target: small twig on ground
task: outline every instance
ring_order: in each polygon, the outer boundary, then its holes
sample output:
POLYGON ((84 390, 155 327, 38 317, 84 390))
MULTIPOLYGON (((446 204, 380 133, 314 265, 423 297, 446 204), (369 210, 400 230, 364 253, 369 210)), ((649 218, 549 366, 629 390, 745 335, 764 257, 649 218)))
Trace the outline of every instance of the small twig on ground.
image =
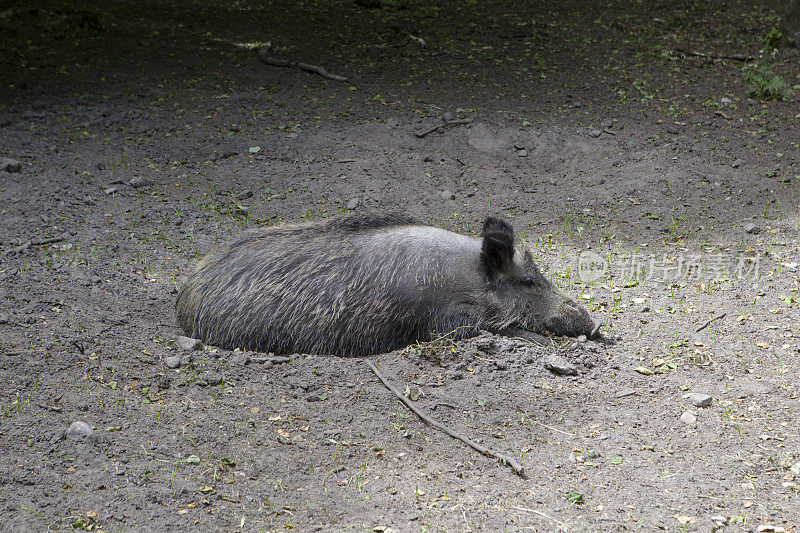
POLYGON ((532 423, 539 425, 552 431, 554 431, 574 438, 575 436, 574 434, 567 432, 551 426, 542 423, 535 420, 531 420, 532 423))
POLYGON ((416 405, 403 395, 400 391, 390 384, 371 361, 365 360, 366 363, 382 383, 407 407, 426 423, 436 428, 452 437, 461 441, 480 453, 484 455, 498 459, 502 463, 506 464, 517 474, 524 479, 527 479, 524 469, 516 460, 512 458, 491 450, 450 429, 446 426, 434 420, 420 410, 416 405))
POLYGON ((256 364, 261 364, 269 362, 273 364, 281 364, 290 363, 294 360, 290 357, 276 356, 269 355, 267 356, 258 356, 250 358, 250 362, 256 364))
POLYGON ((684 55, 688 56, 701 57, 711 59, 727 59, 741 61, 752 61, 756 58, 750 56, 736 54, 732 55, 717 54, 711 53, 704 53, 700 52, 681 49, 676 49, 676 51, 684 55))
POLYGON ((563 522, 553 518, 542 512, 537 510, 521 507, 516 506, 512 509, 533 513, 544 518, 552 521, 560 526, 563 522))
POLYGON ((715 317, 714 317, 706 322, 698 328, 697 327, 696 332, 700 332, 701 331, 710 325, 714 322, 725 317, 727 313, 723 313, 719 315, 715 317))
POLYGON ((264 63, 271 66, 284 67, 290 67, 317 74, 327 79, 338 81, 347 81, 346 77, 339 76, 328 72, 322 67, 300 62, 289 60, 272 58, 268 55, 272 46, 270 42, 262 45, 258 51, 258 58, 264 63))
POLYGON ((473 118, 468 118, 465 119, 444 120, 440 123, 428 129, 421 132, 416 132, 415 134, 418 138, 422 138, 435 131, 442 127, 458 125, 469 124, 473 122, 473 118))
POLYGON ((20 252, 32 246, 37 246, 50 244, 63 241, 67 238, 65 234, 61 236, 55 237, 37 241, 28 241, 14 248, 9 249, 0 254, 0 260, 4 259, 6 255, 8 255, 20 252))

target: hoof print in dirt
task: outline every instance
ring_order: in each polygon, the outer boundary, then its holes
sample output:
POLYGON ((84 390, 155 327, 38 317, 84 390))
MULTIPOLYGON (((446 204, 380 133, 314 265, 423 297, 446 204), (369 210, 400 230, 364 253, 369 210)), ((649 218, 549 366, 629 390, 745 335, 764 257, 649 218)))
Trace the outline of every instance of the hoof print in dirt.
POLYGON ((6 158, 0 158, 0 171, 11 173, 17 173, 21 172, 21 163, 17 160, 6 158))
POLYGON ((556 375, 573 376, 578 375, 577 367, 556 354, 548 354, 545 359, 544 364, 545 368, 556 375))

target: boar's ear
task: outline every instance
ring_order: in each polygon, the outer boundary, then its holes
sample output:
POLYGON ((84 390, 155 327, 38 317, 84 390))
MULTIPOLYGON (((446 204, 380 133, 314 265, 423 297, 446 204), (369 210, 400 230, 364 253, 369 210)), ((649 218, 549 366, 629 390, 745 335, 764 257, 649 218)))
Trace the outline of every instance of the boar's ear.
POLYGON ((492 217, 487 217, 484 223, 481 256, 482 263, 487 282, 491 288, 496 288, 499 284, 501 278, 508 270, 513 262, 514 248, 514 236, 512 227, 502 220, 492 217))

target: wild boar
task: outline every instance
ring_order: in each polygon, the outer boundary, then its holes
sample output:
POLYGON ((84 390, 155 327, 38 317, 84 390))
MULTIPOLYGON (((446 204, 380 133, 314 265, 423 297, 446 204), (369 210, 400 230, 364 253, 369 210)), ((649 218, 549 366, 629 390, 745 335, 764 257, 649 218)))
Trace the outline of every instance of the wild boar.
POLYGON ((538 340, 545 331, 560 335, 595 337, 599 329, 585 310, 542 275, 529 250, 516 254, 512 226, 499 218, 487 217, 481 240, 419 223, 401 214, 356 214, 314 222, 251 229, 211 252, 197 264, 177 297, 176 320, 185 333, 212 345, 263 352, 330 354, 356 356, 386 352, 447 333, 457 339, 476 335, 481 330, 538 340))

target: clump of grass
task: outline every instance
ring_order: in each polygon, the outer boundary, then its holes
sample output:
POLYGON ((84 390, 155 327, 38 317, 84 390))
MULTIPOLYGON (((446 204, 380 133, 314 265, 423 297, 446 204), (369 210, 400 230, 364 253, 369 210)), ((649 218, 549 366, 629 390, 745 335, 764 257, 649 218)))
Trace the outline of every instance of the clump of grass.
POLYGON ((744 74, 747 87, 747 95, 753 98, 765 100, 787 100, 792 93, 788 85, 779 75, 775 75, 767 66, 762 66, 756 69, 748 71, 744 74))
POLYGON ((764 38, 764 43, 768 48, 773 49, 777 49, 784 34, 777 28, 773 28, 764 38))

